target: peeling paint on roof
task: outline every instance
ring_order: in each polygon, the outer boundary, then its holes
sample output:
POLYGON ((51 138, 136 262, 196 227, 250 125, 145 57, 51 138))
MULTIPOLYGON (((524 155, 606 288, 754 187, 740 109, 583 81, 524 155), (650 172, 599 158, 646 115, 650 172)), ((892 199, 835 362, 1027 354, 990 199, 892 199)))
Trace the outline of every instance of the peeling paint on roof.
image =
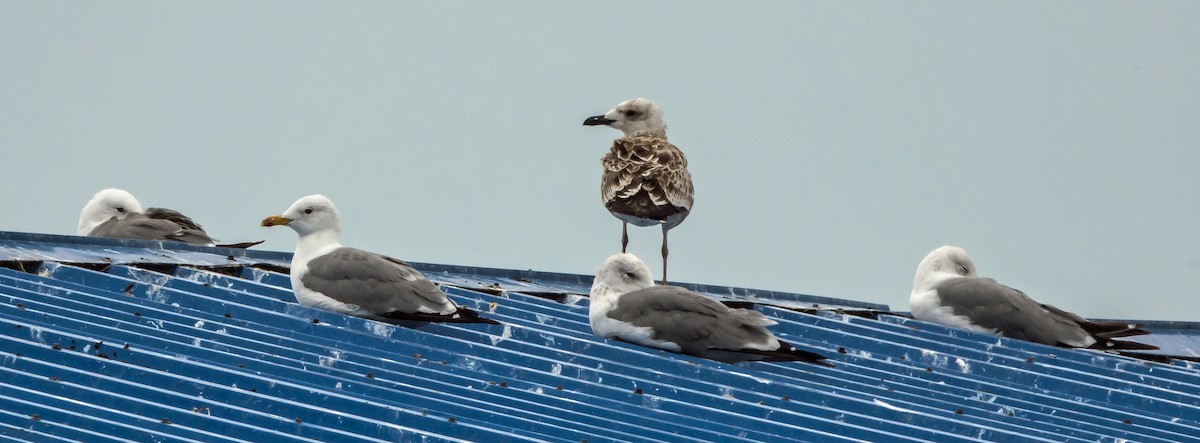
MULTIPOLYGON (((886 305, 739 288, 688 285, 712 296, 746 303, 780 322, 771 329, 785 341, 829 356, 836 369, 800 363, 745 363, 730 365, 595 338, 587 323, 588 276, 414 263, 458 302, 505 324, 435 324, 391 325, 296 305, 285 270, 289 253, 200 247, 171 243, 0 232, 0 440, 15 441, 543 441, 547 442, 778 441, 1036 441, 1143 442, 1200 441, 1200 367, 1188 360, 1156 363, 1092 351, 1062 349, 943 327, 889 314, 873 319, 844 313, 856 310, 887 311, 886 305)), ((1195 356, 1200 347, 1200 328, 1196 323, 1151 322, 1145 341, 1164 347, 1163 353, 1195 356)))

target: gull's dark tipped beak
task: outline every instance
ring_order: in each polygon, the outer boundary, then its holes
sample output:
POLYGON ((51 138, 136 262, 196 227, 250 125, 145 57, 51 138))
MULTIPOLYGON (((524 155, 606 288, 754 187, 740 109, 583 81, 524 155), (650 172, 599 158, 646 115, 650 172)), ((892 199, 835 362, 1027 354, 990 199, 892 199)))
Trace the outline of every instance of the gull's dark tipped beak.
POLYGON ((264 227, 278 226, 283 225, 288 225, 292 220, 286 218, 281 215, 275 215, 264 218, 259 224, 264 227))
POLYGON ((615 122, 615 120, 609 119, 602 115, 596 116, 588 117, 583 123, 584 126, 609 125, 615 122))

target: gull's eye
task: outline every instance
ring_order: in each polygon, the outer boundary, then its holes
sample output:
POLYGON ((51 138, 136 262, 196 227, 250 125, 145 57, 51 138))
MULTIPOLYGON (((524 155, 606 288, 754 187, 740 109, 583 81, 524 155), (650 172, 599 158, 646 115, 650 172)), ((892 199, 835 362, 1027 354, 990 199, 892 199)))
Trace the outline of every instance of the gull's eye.
POLYGON ((636 273, 630 271, 626 271, 628 272, 625 272, 625 276, 630 279, 635 279, 636 277, 636 273))
POLYGON ((964 265, 959 265, 958 268, 961 272, 963 274, 967 274, 968 272, 968 270, 966 266, 964 265))
POLYGON ((125 208, 121 207, 117 207, 116 210, 119 213, 123 213, 125 212, 125 208))
POLYGON ((626 110, 622 113, 628 117, 632 117, 635 116, 639 113, 635 110, 629 109, 631 110, 626 110))
POLYGON ((313 213, 313 209, 312 208, 308 208, 303 212, 306 214, 311 214, 313 213))

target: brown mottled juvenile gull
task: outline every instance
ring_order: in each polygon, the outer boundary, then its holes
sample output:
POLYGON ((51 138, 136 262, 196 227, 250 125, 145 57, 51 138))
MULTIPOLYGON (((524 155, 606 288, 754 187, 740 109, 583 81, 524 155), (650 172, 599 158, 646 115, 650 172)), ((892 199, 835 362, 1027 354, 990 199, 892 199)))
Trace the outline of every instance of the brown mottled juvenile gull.
POLYGON ((1061 347, 1113 350, 1140 350, 1159 349, 1154 346, 1136 342, 1113 340, 1117 338, 1148 334, 1140 325, 1115 322, 1091 322, 1075 314, 1035 301, 1022 292, 999 283, 992 279, 977 277, 975 265, 963 249, 955 246, 942 246, 929 253, 918 265, 910 298, 910 309, 915 319, 1061 347))
POLYGON ((621 130, 625 136, 615 139, 610 150, 602 159, 601 198, 606 208, 616 217, 623 221, 621 252, 626 252, 628 241, 627 225, 646 226, 661 225, 663 234, 662 250, 663 268, 663 284, 667 282, 668 231, 682 222, 689 215, 693 200, 693 187, 685 156, 680 149, 668 142, 661 109, 648 99, 636 98, 621 103, 604 115, 589 117, 582 123, 587 126, 606 125, 621 130))
POLYGON ((160 208, 149 208, 144 211, 136 198, 124 190, 110 188, 99 191, 87 203, 82 210, 77 228, 77 234, 83 236, 154 240, 183 242, 197 245, 245 248, 262 243, 262 241, 231 244, 215 244, 215 240, 208 235, 200 225, 187 216, 175 210, 160 208))
POLYGON ((394 323, 398 320, 500 324, 471 310, 456 305, 432 282, 427 279, 417 270, 401 260, 359 249, 342 246, 340 242, 340 223, 338 213, 332 201, 321 195, 310 195, 297 200, 283 214, 266 217, 260 222, 263 227, 287 225, 298 233, 299 239, 291 263, 290 274, 293 290, 300 304, 341 313, 394 323))
POLYGON ((803 361, 832 367, 822 355, 798 349, 774 336, 766 327, 777 323, 758 311, 730 308, 715 300, 678 286, 655 286, 648 267, 633 254, 619 253, 608 258, 599 269, 590 292, 589 320, 594 333, 604 338, 614 338, 641 345, 726 362, 753 360, 780 361, 803 361))

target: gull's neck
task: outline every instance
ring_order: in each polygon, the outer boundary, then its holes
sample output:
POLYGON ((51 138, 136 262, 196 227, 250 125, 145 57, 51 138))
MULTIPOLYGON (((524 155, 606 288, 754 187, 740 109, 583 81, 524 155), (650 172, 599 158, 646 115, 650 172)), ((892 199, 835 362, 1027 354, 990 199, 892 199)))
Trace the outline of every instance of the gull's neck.
POLYGON ((114 213, 106 212, 99 208, 85 208, 81 215, 77 229, 77 235, 83 236, 87 236, 100 225, 113 218, 124 219, 127 217, 114 213))
POLYGON ((666 127, 664 125, 663 127, 652 129, 643 129, 625 133, 625 137, 644 136, 650 136, 660 138, 667 141, 666 127))
POLYGON ((340 233, 334 229, 327 229, 299 236, 297 245, 293 260, 293 267, 297 262, 306 263, 312 259, 342 246, 340 242, 340 233))
POLYGON ((597 284, 592 286, 590 293, 590 303, 594 304, 600 301, 615 305, 616 300, 621 294, 620 292, 606 284, 597 284))
POLYGON ((95 221, 85 216, 80 219, 77 229, 77 235, 82 236, 86 236, 92 232, 100 223, 100 221, 96 220, 95 221))
POLYGON ((608 318, 608 313, 617 308, 617 304, 619 299, 622 294, 613 288, 605 284, 594 284, 591 289, 590 294, 588 318, 589 316, 589 323, 595 333, 604 336, 611 336, 609 330, 613 319, 608 318))
POLYGON ((655 286, 652 281, 647 283, 641 282, 634 284, 627 284, 611 285, 607 283, 594 283, 589 294, 592 301, 600 301, 611 304, 615 307, 619 298, 624 294, 655 286))
POLYGON ((914 280, 913 291, 916 292, 921 292, 930 290, 936 284, 948 279, 963 277, 954 273, 942 271, 926 270, 925 272, 919 273, 914 280))

